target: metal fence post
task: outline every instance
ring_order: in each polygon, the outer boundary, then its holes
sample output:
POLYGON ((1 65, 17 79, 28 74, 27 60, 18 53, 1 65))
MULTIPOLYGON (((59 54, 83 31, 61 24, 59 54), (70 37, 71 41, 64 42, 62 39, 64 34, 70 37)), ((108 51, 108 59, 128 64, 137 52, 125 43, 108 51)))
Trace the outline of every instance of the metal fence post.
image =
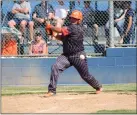
MULTIPOLYGON (((1 2, 3 1, 0 0, 0 42, 1 40, 1 32, 2 22, 1 18, 2 20, 2 3, 1 2)), ((0 43, 0 47, 1 49, 1 45, 0 43)))
POLYGON ((136 4, 135 15, 136 16, 135 19, 136 19, 135 22, 135 40, 137 44, 137 2, 136 0, 136 4))
POLYGON ((110 29, 109 33, 110 37, 109 35, 109 45, 110 47, 114 47, 114 10, 113 1, 111 0, 109 2, 109 21, 110 19, 109 24, 109 31, 110 29))
POLYGON ((98 8, 98 4, 96 0, 95 2, 95 9, 97 12, 98 8))
MULTIPOLYGON (((3 1, 0 0, 0 43, 1 43, 1 26, 2 28, 1 20, 2 16, 1 18, 2 14, 1 16, 2 9, 1 2, 3 1)), ((0 69, 1 67, 0 71, 1 75, 0 73, 0 91, 2 88, 1 89, 2 81, 2 70, 1 57, 0 59, 0 69)), ((2 53, 1 48, 2 46, 1 45, 3 44, 0 44, 0 56, 2 54, 1 51, 2 53)), ((0 94, 1 96, 1 92, 0 94)), ((1 112, 1 108, 0 110, 1 112)), ((0 100, 0 102, 1 102, 1 101, 0 100)))

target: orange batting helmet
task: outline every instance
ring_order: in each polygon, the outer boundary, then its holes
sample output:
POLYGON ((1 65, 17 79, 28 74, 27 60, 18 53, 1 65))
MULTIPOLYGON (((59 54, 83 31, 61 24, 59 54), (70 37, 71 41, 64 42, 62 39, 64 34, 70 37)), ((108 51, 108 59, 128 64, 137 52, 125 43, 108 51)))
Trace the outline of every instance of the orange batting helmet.
POLYGON ((70 15, 70 17, 81 20, 82 22, 83 17, 82 12, 78 10, 76 10, 72 11, 72 13, 70 15))

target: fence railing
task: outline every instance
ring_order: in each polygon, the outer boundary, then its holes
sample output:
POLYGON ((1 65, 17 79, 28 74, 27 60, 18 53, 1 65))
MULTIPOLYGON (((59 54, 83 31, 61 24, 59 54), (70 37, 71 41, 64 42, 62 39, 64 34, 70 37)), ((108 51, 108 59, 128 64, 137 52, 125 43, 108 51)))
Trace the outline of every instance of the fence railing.
POLYGON ((98 55, 96 56, 104 55, 106 48, 111 47, 136 47, 137 31, 137 1, 133 0, 131 1, 120 1, 106 0, 102 1, 96 0, 98 1, 92 0, 74 0, 76 1, 62 0, 52 0, 48 1, 44 0, 23 0, 26 2, 22 3, 17 0, 3 0, 0 7, 1 13, 1 53, 3 57, 7 57, 20 56, 20 57, 27 56, 25 57, 32 56, 40 57, 45 56, 56 56, 62 54, 62 42, 57 40, 53 37, 48 35, 45 30, 45 20, 47 20, 51 23, 56 26, 68 26, 69 22, 69 14, 75 9, 80 10, 83 14, 83 20, 82 24, 84 27, 84 44, 87 55, 92 56, 98 55), (39 43, 37 39, 40 39, 41 43, 39 43), (25 12, 21 10, 25 8, 25 12))

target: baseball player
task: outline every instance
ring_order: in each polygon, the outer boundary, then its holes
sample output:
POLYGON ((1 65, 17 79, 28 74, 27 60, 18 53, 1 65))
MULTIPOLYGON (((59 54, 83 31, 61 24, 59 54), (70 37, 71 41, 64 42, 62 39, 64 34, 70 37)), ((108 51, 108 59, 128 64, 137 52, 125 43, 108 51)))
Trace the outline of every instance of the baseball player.
POLYGON ((59 74, 63 72, 63 71, 71 66, 74 66, 77 70, 84 81, 86 82, 95 89, 96 89, 96 94, 100 93, 102 90, 102 85, 90 74, 89 74, 87 62, 86 53, 84 52, 83 37, 83 28, 81 24, 83 18, 82 13, 78 10, 74 10, 70 15, 70 25, 66 27, 61 27, 63 28, 56 27, 49 24, 47 24, 45 29, 50 32, 53 31, 59 33, 56 38, 59 40, 61 40, 63 43, 63 54, 62 54, 57 58, 56 63, 52 65, 51 72, 50 83, 48 87, 48 93, 45 94, 44 97, 48 97, 52 96, 56 94, 56 89, 57 83, 59 76, 59 74))

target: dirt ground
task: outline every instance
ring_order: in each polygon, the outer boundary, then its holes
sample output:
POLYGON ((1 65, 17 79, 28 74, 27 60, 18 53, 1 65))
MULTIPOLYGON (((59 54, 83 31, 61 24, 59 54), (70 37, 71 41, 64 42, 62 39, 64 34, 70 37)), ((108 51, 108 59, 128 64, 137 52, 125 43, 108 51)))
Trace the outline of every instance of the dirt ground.
POLYGON ((100 110, 117 110, 121 109, 132 110, 136 110, 136 93, 123 93, 117 92, 113 93, 108 92, 108 93, 95 94, 87 93, 82 94, 70 93, 59 93, 55 96, 47 98, 42 97, 44 96, 43 94, 37 95, 27 95, 9 96, 2 96, 1 104, 2 106, 2 113, 95 113, 100 110))

